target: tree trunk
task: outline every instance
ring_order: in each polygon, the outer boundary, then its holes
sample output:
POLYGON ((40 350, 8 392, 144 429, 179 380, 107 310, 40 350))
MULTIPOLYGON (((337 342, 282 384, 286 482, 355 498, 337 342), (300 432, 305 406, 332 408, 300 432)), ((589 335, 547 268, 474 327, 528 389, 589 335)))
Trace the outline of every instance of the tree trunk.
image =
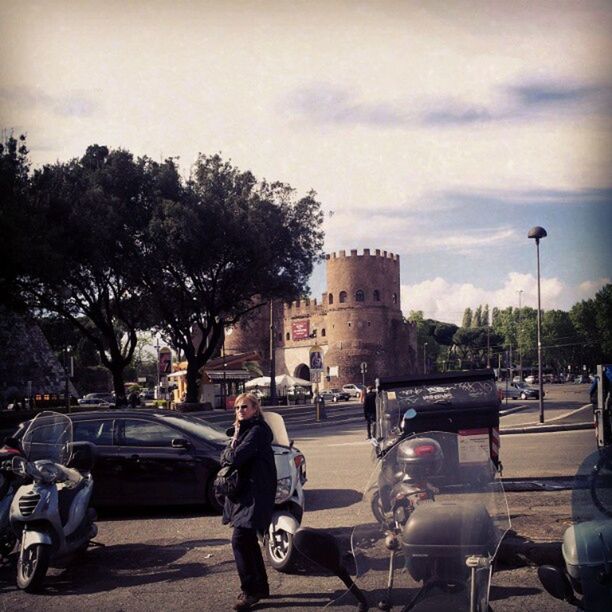
POLYGON ((185 403, 195 403, 199 402, 199 389, 200 377, 197 357, 196 359, 195 355, 188 357, 187 371, 186 376, 186 383, 187 387, 186 394, 185 403))
POLYGON ((126 405, 127 401, 125 393, 125 389, 123 373, 123 367, 115 367, 111 368, 111 372, 113 380, 113 385, 115 393, 116 403, 116 407, 121 407, 126 405))

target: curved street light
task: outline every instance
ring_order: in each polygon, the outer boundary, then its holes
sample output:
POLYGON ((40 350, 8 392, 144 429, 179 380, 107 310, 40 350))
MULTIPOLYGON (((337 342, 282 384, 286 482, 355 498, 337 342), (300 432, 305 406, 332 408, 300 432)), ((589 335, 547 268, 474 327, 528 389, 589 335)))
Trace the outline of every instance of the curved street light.
POLYGON ((540 417, 539 419, 540 423, 544 423, 543 385, 542 375, 541 340, 541 304, 540 281, 540 269, 539 246, 540 239, 547 236, 547 232, 543 227, 535 226, 528 231, 528 239, 535 239, 537 256, 537 292, 538 300, 537 323, 537 342, 538 364, 539 398, 540 417))

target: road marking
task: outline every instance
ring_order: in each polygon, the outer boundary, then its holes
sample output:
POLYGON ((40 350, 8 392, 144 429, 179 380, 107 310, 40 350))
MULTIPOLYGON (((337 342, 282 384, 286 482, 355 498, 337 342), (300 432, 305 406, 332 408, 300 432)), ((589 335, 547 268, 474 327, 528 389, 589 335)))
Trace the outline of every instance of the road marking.
MULTIPOLYGON (((590 403, 582 406, 567 413, 545 420, 544 424, 546 424, 557 421, 572 415, 592 405, 590 403)), ((541 425, 541 423, 533 421, 535 422, 531 422, 517 425, 513 425, 513 427, 520 427, 534 425, 541 425)))

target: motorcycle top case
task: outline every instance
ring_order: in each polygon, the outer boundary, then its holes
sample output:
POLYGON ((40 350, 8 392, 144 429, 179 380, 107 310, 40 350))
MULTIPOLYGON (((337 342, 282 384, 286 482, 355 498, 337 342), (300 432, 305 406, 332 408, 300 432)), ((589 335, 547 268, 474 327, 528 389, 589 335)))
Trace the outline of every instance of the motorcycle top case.
POLYGON ((578 580, 585 575, 581 570, 592 568, 603 569, 607 559, 612 562, 612 520, 598 520, 580 523, 570 527, 564 532, 562 551, 568 572, 572 578, 578 580))
MULTIPOLYGON (((441 373, 393 379, 384 378, 377 381, 377 412, 383 448, 394 443, 397 435, 403 436, 428 431, 439 431, 469 435, 485 436, 483 443, 488 443, 492 462, 498 463, 498 446, 499 413, 500 403, 492 369, 441 373), (414 409, 416 416, 404 422, 403 417, 407 409, 414 409)), ((450 454, 457 455, 457 449, 450 454)))

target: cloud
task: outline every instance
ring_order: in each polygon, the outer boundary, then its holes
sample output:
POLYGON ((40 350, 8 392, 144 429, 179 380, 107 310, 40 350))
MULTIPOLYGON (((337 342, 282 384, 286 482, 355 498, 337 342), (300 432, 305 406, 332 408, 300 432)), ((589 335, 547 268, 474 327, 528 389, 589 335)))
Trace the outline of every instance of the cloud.
POLYGON ((291 111, 311 119, 320 124, 353 125, 364 125, 378 127, 404 125, 409 122, 406 113, 389 103, 369 103, 358 101, 350 90, 320 84, 297 90, 289 96, 286 108, 291 111))
MULTIPOLYGON (((533 275, 513 272, 507 275, 502 286, 498 289, 488 290, 469 283, 453 283, 439 277, 412 285, 401 285, 401 302, 404 313, 414 310, 421 310, 427 318, 460 324, 465 308, 475 308, 479 305, 489 304, 490 310, 494 307, 505 308, 509 306, 515 307, 526 306, 537 308, 537 280, 533 275)), ((541 278, 541 302, 543 310, 561 309, 567 311, 577 302, 593 297, 601 287, 610 282, 609 278, 586 281, 577 286, 567 286, 557 278, 541 278)))
POLYGON ((488 105, 459 99, 407 99, 397 102, 361 100, 352 90, 319 83, 296 90, 286 98, 283 107, 285 114, 294 114, 311 120, 320 125, 359 125, 373 127, 448 127, 542 118, 548 115, 558 118, 560 114, 571 114, 610 113, 612 97, 612 86, 605 84, 579 83, 569 83, 543 79, 535 80, 526 78, 520 83, 493 86, 490 91, 492 100, 488 105))
POLYGON ((92 117, 97 109, 97 104, 89 97, 83 94, 73 93, 60 96, 54 96, 47 93, 38 88, 28 87, 5 88, 0 88, 0 101, 6 104, 11 104, 17 107, 31 109, 36 109, 38 108, 49 111, 55 115, 63 117, 92 117))
POLYGON ((439 197, 446 198, 449 202, 453 202, 458 205, 479 203, 513 205, 551 205, 586 204, 604 204, 609 205, 612 200, 612 187, 606 188, 570 189, 519 189, 511 190, 489 189, 467 190, 451 190, 444 192, 440 192, 439 197))

